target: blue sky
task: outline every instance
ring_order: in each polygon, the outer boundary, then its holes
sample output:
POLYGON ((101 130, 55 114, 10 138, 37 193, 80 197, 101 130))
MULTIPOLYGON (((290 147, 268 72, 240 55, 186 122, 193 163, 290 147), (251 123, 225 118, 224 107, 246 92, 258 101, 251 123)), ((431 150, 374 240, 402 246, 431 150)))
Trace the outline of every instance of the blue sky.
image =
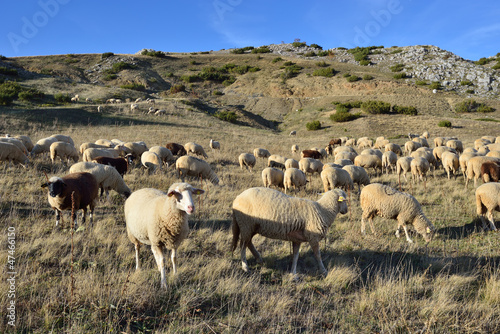
POLYGON ((434 45, 468 59, 474 60, 495 55, 500 51, 500 6, 496 1, 432 0, 428 1, 406 0, 311 0, 307 1, 245 0, 165 0, 161 1, 145 0, 141 1, 51 0, 14 0, 3 1, 0 16, 0 54, 9 57, 17 56, 114 52, 119 53, 134 53, 143 48, 174 52, 208 51, 247 46, 259 46, 269 44, 289 43, 297 39, 309 43, 317 43, 325 48, 379 45, 387 46, 434 45))

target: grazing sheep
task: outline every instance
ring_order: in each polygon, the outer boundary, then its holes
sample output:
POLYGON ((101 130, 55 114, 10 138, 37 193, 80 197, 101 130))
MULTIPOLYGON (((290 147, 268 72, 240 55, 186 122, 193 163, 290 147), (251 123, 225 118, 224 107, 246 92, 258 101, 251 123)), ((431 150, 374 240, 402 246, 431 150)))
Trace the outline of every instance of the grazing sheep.
POLYGON ((220 150, 220 143, 217 141, 212 140, 214 139, 210 139, 210 143, 209 145, 212 150, 220 150))
POLYGON ((437 162, 441 162, 441 159, 443 152, 451 152, 456 154, 457 153, 455 149, 445 146, 440 146, 433 149, 433 154, 437 162))
POLYGON ((74 142, 72 138, 70 136, 59 134, 54 134, 56 135, 51 135, 50 138, 56 138, 58 142, 59 141, 60 141, 68 143, 74 146, 74 142))
POLYGON ((109 146, 99 145, 94 143, 88 142, 84 142, 86 143, 82 143, 79 148, 79 153, 83 155, 84 151, 88 148, 96 148, 109 149, 109 146))
MULTIPOLYGON (((420 157, 416 157, 410 162, 410 166, 412 175, 412 180, 414 184, 418 178, 419 179, 424 183, 427 179, 426 174, 430 169, 430 165, 427 159, 420 157)), ((425 187, 425 182, 424 185, 425 187)))
POLYGON ((460 166, 459 161, 459 157, 457 154, 450 152, 443 152, 442 157, 441 155, 442 160, 442 164, 444 169, 447 173, 448 179, 450 179, 450 172, 452 172, 454 176, 454 179, 456 179, 457 173, 460 166))
POLYGON ((5 138, 0 138, 0 142, 10 143, 18 147, 25 155, 28 154, 28 151, 24 144, 21 140, 15 138, 9 137, 5 138))
POLYGON ((463 151, 463 145, 461 141, 459 140, 450 140, 448 141, 447 141, 445 146, 449 147, 453 149, 459 154, 461 154, 463 151))
POLYGON ((395 153, 395 154, 399 156, 402 155, 402 150, 400 146, 400 145, 393 143, 389 143, 385 145, 385 151, 391 151, 395 153))
POLYGON ((161 158, 155 153, 150 151, 146 151, 142 153, 141 158, 141 163, 148 171, 153 172, 154 172, 161 169, 163 162, 161 158))
POLYGON ((349 160, 353 162, 354 162, 354 160, 358 154, 356 152, 352 152, 342 151, 334 155, 335 159, 335 161, 340 160, 349 160))
POLYGON ((326 159, 328 157, 328 153, 326 149, 322 148, 314 147, 315 148, 311 148, 311 150, 318 151, 321 155, 323 157, 319 159, 326 159))
POLYGON ((372 147, 375 149, 385 149, 385 146, 390 143, 390 141, 384 137, 378 137, 375 142, 374 146, 372 147))
POLYGON ((500 143, 495 143, 493 144, 489 144, 485 146, 487 147, 489 151, 500 151, 500 143))
POLYGON ((115 158, 119 158, 119 151, 115 149, 109 149, 91 148, 87 148, 83 153, 82 160, 85 162, 90 162, 96 158, 96 157, 103 156, 115 158))
POLYGON ((155 115, 157 116, 166 115, 166 110, 162 109, 158 109, 160 110, 156 110, 154 114, 155 115))
POLYGON ((360 191, 360 186, 362 185, 364 186, 370 184, 370 179, 366 170, 362 167, 352 165, 348 165, 343 167, 342 168, 348 172, 353 182, 354 183, 358 184, 358 191, 360 191))
POLYGON ((156 189, 146 188, 135 191, 125 202, 124 209, 128 238, 135 245, 136 265, 136 270, 140 270, 139 252, 141 244, 151 245, 151 249, 153 253, 159 270, 161 274, 161 287, 166 288, 165 254, 168 249, 172 250, 171 254, 172 268, 174 275, 177 271, 177 263, 176 256, 178 247, 189 234, 188 216, 194 212, 195 206, 192 198, 193 194, 197 195, 204 194, 203 190, 195 188, 186 183, 173 183, 166 193, 156 189))
POLYGON ((484 183, 493 182, 498 182, 500 177, 500 160, 498 161, 488 161, 484 162, 481 166, 480 175, 483 180, 484 183))
POLYGON ((64 164, 66 159, 68 163, 71 158, 75 163, 79 161, 79 155, 76 149, 72 144, 66 142, 58 141, 50 144, 50 159, 54 165, 56 157, 59 157, 64 164))
POLYGON ((431 167, 431 168, 436 169, 437 165, 437 162, 433 154, 432 149, 424 147, 421 147, 415 151, 410 154, 410 157, 416 158, 417 157, 421 157, 426 159, 429 163, 431 167))
POLYGON ((357 145, 358 149, 362 150, 363 149, 370 148, 374 145, 373 140, 369 139, 366 137, 362 137, 357 140, 357 145))
POLYGON ((480 147, 490 144, 491 144, 491 141, 481 138, 474 140, 474 147, 477 151, 480 147))
POLYGON ((75 229, 77 224, 76 217, 76 213, 79 209, 83 210, 82 223, 84 223, 88 207, 90 211, 89 221, 92 226, 94 208, 97 202, 98 192, 98 184, 95 177, 92 174, 84 172, 82 173, 70 173, 63 177, 51 177, 48 182, 41 185, 42 188, 48 188, 48 200, 50 205, 56 214, 56 226, 58 226, 60 221, 62 222, 61 211, 72 210, 72 219, 75 223, 75 229))
POLYGON ((301 158, 306 158, 321 159, 323 158, 322 154, 319 151, 315 150, 304 150, 302 151, 301 152, 301 158))
POLYGON ((386 174, 390 173, 389 172, 389 166, 394 174, 394 171, 395 173, 397 159, 398 159, 397 155, 393 151, 389 150, 391 151, 385 151, 382 157, 382 172, 383 172, 385 167, 386 174))
POLYGON ((166 144, 165 147, 171 151, 173 155, 178 156, 183 156, 187 154, 187 153, 183 145, 176 143, 171 142, 166 144))
POLYGON ((176 164, 177 175, 184 183, 184 176, 189 176, 198 177, 204 179, 208 179, 212 184, 217 185, 219 184, 219 179, 208 163, 200 159, 190 156, 185 155, 177 159, 176 164))
POLYGON ((293 159, 287 159, 284 165, 285 169, 292 168, 299 168, 299 162, 297 160, 293 159))
POLYGON ((409 156, 412 152, 417 150, 417 149, 422 147, 423 146, 419 143, 414 141, 407 141, 404 146, 405 148, 405 154, 409 156))
POLYGON ((257 233, 268 238, 291 241, 293 245, 293 260, 291 272, 295 276, 299 253, 299 249, 302 242, 309 242, 321 272, 326 275, 327 271, 322 262, 319 246, 319 242, 326 237, 329 228, 336 218, 337 213, 345 214, 347 210, 346 195, 344 191, 337 189, 327 192, 316 202, 306 199, 291 197, 273 189, 259 187, 245 190, 233 200, 232 233, 233 231, 232 250, 235 250, 240 238, 242 269, 248 272, 248 265, 246 259, 247 246, 259 263, 262 259, 252 242, 252 237, 257 233))
POLYGON ((357 166, 364 167, 365 169, 369 168, 373 168, 374 169, 376 174, 378 175, 380 169, 381 172, 382 170, 382 162, 381 158, 376 155, 372 154, 374 155, 366 154, 368 155, 358 155, 354 160, 354 165, 357 166))
POLYGON ((116 145, 113 142, 107 139, 99 139, 95 141, 95 144, 102 146, 104 146, 108 148, 112 148, 116 145))
POLYGON ((328 146, 334 147, 338 145, 338 146, 342 145, 342 141, 341 138, 332 138, 329 142, 328 146))
POLYGON ((9 161, 9 165, 13 162, 21 164, 24 168, 27 168, 29 163, 29 159, 28 158, 18 147, 13 144, 4 142, 0 142, 0 161, 9 161))
POLYGON ((282 169, 280 170, 284 170, 286 169, 285 165, 279 162, 273 160, 269 160, 268 165, 268 167, 277 168, 282 169))
POLYGON ((341 167, 349 165, 353 165, 353 161, 349 159, 336 159, 334 162, 334 164, 340 165, 341 167))
POLYGON ((382 158, 383 152, 381 150, 377 149, 373 149, 369 148, 370 149, 365 149, 362 151, 361 151, 360 155, 377 155, 381 160, 382 158))
POLYGON ((109 197, 109 190, 114 190, 118 193, 123 195, 127 198, 131 194, 131 190, 125 183, 122 177, 114 167, 93 162, 80 162, 71 166, 69 170, 70 173, 85 172, 92 174, 95 178, 98 185, 101 190, 101 197, 105 191, 107 197, 109 197))
MULTIPOLYGON (((288 158, 278 155, 270 155, 268 158, 268 167, 273 167, 270 165, 272 160, 279 163, 283 165, 283 167, 285 163, 287 159, 288 158)), ((254 150, 254 154, 255 156, 255 152, 254 150)))
POLYGON ((500 160, 500 151, 491 151, 487 153, 486 156, 491 157, 499 158, 500 160))
POLYGON ((295 144, 296 145, 292 145, 291 148, 291 152, 294 154, 298 152, 299 150, 299 146, 295 144))
POLYGON ((482 136, 481 139, 484 139, 490 141, 490 143, 495 143, 497 137, 493 136, 492 136, 484 135, 486 136, 482 136))
POLYGON ((256 158, 268 158, 272 155, 270 153, 267 149, 259 148, 255 148, 253 153, 256 158))
POLYGON ((414 197, 409 194, 398 191, 388 186, 377 183, 364 186, 360 196, 360 205, 363 211, 361 222, 361 232, 365 235, 365 224, 367 219, 369 223, 372 231, 375 234, 373 219, 376 215, 388 219, 396 219, 398 222, 396 233, 396 237, 400 237, 400 230, 403 226, 408 243, 413 243, 408 234, 407 226, 411 224, 418 233, 422 235, 426 242, 431 241, 434 234, 435 229, 433 225, 426 217, 422 211, 421 205, 414 197))
POLYGON ((201 145, 191 142, 184 144, 184 147, 187 153, 191 153, 195 154, 199 156, 203 156, 204 158, 208 158, 208 157, 203 148, 201 145))
POLYGON ((28 152, 29 152, 32 150, 34 146, 30 137, 26 135, 15 135, 17 136, 12 136, 12 138, 20 140, 23 144, 28 152))
POLYGON ((144 142, 125 142, 127 143, 117 145, 116 144, 115 149, 119 149, 126 153, 127 154, 132 154, 135 158, 139 159, 144 152, 149 150, 144 142))
POLYGON ((121 157, 117 158, 105 157, 100 156, 93 159, 92 162, 110 166, 115 168, 122 177, 125 175, 128 170, 128 163, 126 159, 121 157))
POLYGON ((351 138, 351 139, 346 140, 345 145, 346 146, 356 146, 356 140, 355 138, 351 138))
POLYGON ((481 167, 484 162, 491 161, 500 161, 500 159, 498 159, 493 157, 477 156, 469 159, 467 163, 466 174, 467 172, 467 177, 465 181, 465 186, 467 189, 469 180, 475 179, 474 180, 474 187, 478 186, 477 185, 477 180, 481 175, 481 167))
POLYGON ((494 219, 493 214, 494 211, 500 211, 500 183, 493 183, 489 182, 482 185, 477 188, 475 193, 476 199, 477 214, 481 216, 481 220, 483 225, 483 229, 487 230, 487 226, 485 217, 485 213, 490 224, 491 230, 497 230, 494 219))
POLYGON ((50 151, 50 145, 55 142, 58 141, 57 138, 53 137, 47 137, 49 138, 44 138, 37 141, 30 153, 30 156, 33 157, 37 156, 39 154, 49 153, 50 151))
POLYGON ((323 166, 322 170, 323 168, 323 170, 330 167, 338 168, 342 168, 343 166, 339 164, 333 163, 325 163, 323 166))
POLYGON ((149 152, 152 152, 158 155, 161 160, 166 167, 168 168, 170 162, 174 162, 175 160, 171 151, 165 147, 161 146, 154 146, 149 149, 149 152))
POLYGON ((459 165, 462 172, 462 174, 464 178, 464 180, 466 180, 467 166, 468 161, 473 157, 477 156, 479 155, 475 152, 465 152, 465 149, 463 153, 459 156, 459 165))
POLYGON ((408 139, 411 140, 414 138, 416 138, 420 136, 417 134, 408 133, 408 139))
POLYGON ((411 157, 402 157, 397 160, 396 165, 396 172, 398 176, 399 183, 401 183, 400 178, 401 174, 403 174, 405 181, 408 182, 406 175, 410 170, 411 172, 411 161, 415 158, 411 157))
POLYGON ((284 188, 284 172, 275 168, 267 167, 262 172, 262 179, 264 187, 269 187, 273 186, 281 188, 284 188))
POLYGON ((445 146, 447 139, 448 138, 442 137, 437 137, 434 139, 434 143, 435 147, 444 146, 445 146))
POLYGON ((291 136, 295 136, 296 135, 296 131, 295 130, 291 130, 293 131, 290 131, 289 135, 291 136))
POLYGON ((420 137, 416 137, 418 138, 413 138, 412 141, 416 142, 421 144, 422 147, 429 147, 429 145, 426 139, 427 138, 420 137))
POLYGON ((345 190, 351 190, 354 188, 352 179, 347 171, 341 168, 330 167, 322 170, 321 174, 320 174, 324 189, 324 193, 335 188, 341 188, 345 190))
POLYGON ((284 175, 284 182, 283 180, 285 191, 285 195, 287 192, 287 190, 292 188, 292 187, 296 190, 300 190, 301 187, 305 187, 307 182, 306 176, 304 172, 303 173, 300 169, 294 168, 290 168, 285 170, 284 175))
POLYGON ((240 166, 241 169, 245 168, 244 167, 251 172, 256 163, 256 159, 255 156, 249 153, 243 153, 239 155, 238 159, 240 166))
POLYGON ((429 139, 430 135, 428 131, 424 131, 421 136, 422 137, 427 138, 425 139, 429 139))
POLYGON ((322 170, 323 166, 322 162, 316 159, 308 158, 302 158, 299 162, 299 169, 306 174, 310 173, 311 175, 315 173, 316 173, 320 174, 322 170))

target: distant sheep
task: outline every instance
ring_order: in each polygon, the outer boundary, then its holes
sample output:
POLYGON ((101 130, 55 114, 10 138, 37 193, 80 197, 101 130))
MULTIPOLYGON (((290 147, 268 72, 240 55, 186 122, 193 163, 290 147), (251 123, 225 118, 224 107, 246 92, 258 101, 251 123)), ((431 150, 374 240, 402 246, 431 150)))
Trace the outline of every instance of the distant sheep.
POLYGON ((239 164, 241 169, 245 168, 244 167, 251 172, 256 163, 256 159, 254 155, 249 153, 241 153, 238 158, 239 164))
POLYGON ((171 151, 173 155, 178 156, 183 156, 187 154, 187 153, 183 145, 176 143, 171 142, 166 144, 165 147, 171 151))
POLYGON ((184 147, 187 153, 192 153, 199 156, 203 156, 204 158, 208 158, 207 153, 206 155, 205 151, 202 146, 193 142, 189 142, 185 144, 184 147))
POLYGON ((343 169, 347 171, 349 174, 353 182, 354 183, 358 184, 358 191, 360 191, 360 187, 361 185, 365 186, 369 184, 370 184, 370 179, 366 170, 362 167, 352 165, 348 165, 343 167, 343 169))
POLYGON ((139 159, 145 151, 149 151, 147 145, 143 142, 125 142, 124 144, 120 144, 115 146, 115 150, 116 149, 122 150, 126 154, 132 154, 135 158, 139 159))
MULTIPOLYGON (((288 158, 278 155, 270 155, 268 158, 268 167, 277 167, 283 169, 285 168, 285 163, 287 159, 288 158)), ((255 152, 254 150, 254 154, 255 156, 255 152)))
POLYGON ((112 190, 127 197, 131 194, 131 190, 125 183, 122 177, 114 167, 93 162, 80 162, 71 166, 69 170, 70 173, 85 172, 92 174, 95 178, 98 185, 101 190, 101 197, 105 191, 107 196, 109 196, 109 191, 112 190))
POLYGON ((217 185, 219 184, 219 179, 208 163, 200 159, 190 156, 186 156, 179 157, 176 162, 176 167, 177 175, 184 183, 184 176, 189 176, 198 177, 207 180, 209 180, 212 184, 217 185))
POLYGON ((109 147, 107 148, 112 148, 116 145, 113 142, 107 139, 99 139, 95 141, 95 144, 102 146, 109 147))
POLYGON ((398 191, 388 186, 377 183, 364 186, 360 196, 360 205, 362 209, 361 231, 364 235, 366 221, 368 220, 372 231, 375 235, 373 220, 374 216, 380 216, 387 219, 397 219, 398 225, 395 236, 399 238, 401 227, 404 229, 407 241, 413 243, 408 234, 407 226, 412 225, 417 232, 428 242, 432 240, 435 229, 433 225, 424 214, 420 204, 414 197, 409 194, 398 191))
POLYGON ((347 191, 354 188, 352 179, 347 171, 341 168, 328 167, 322 170, 321 174, 320 174, 324 189, 324 193, 335 188, 341 188, 347 191))
POLYGON ((295 130, 291 130, 293 131, 290 131, 289 135, 292 136, 296 136, 296 134, 297 134, 295 130))
POLYGON ((376 155, 358 155, 354 160, 354 165, 356 166, 360 166, 366 169, 368 168, 372 168, 374 169, 376 174, 378 175, 380 169, 380 173, 382 170, 382 162, 381 158, 376 155))
POLYGON ((390 167, 393 173, 394 173, 396 168, 397 158, 398 160, 397 154, 390 150, 385 152, 384 153, 382 157, 382 173, 385 169, 387 175, 389 173, 389 169, 390 167))
POLYGON ((268 158, 272 155, 270 153, 267 149, 259 148, 255 148, 253 153, 256 158, 268 158))
POLYGON ((338 213, 347 213, 346 193, 339 189, 326 192, 317 202, 309 200, 288 196, 276 190, 265 188, 250 188, 239 194, 233 202, 232 230, 233 234, 232 251, 236 249, 239 239, 240 241, 242 266, 244 271, 248 271, 248 265, 246 259, 246 248, 248 247, 259 263, 262 259, 252 242, 252 237, 257 234, 274 239, 292 241, 293 247, 293 261, 291 271, 295 276, 301 242, 309 242, 321 272, 326 275, 327 271, 322 262, 319 246, 319 242, 325 238, 330 226, 334 221, 338 213))
POLYGON ((303 172, 299 169, 294 168, 290 168, 285 170, 284 175, 284 183, 285 193, 286 195, 288 189, 294 188, 294 190, 300 190, 301 188, 306 186, 307 181, 305 173, 303 172))
POLYGON ((416 142, 421 144, 422 147, 429 147, 429 145, 426 139, 427 138, 420 137, 416 137, 418 138, 413 138, 412 141, 416 142))
POLYGON ((268 167, 263 170, 261 174, 264 187, 269 187, 273 186, 281 188, 284 188, 284 172, 275 168, 268 167))
POLYGON ((72 219, 75 223, 75 229, 77 224, 76 217, 76 212, 83 209, 82 223, 85 223, 85 218, 87 211, 87 207, 90 211, 89 221, 92 226, 94 209, 97 202, 98 192, 98 185, 96 179, 91 173, 70 173, 63 177, 51 177, 48 182, 41 185, 42 188, 48 188, 48 200, 50 205, 56 214, 56 226, 62 223, 61 212, 71 210, 72 212, 72 219))
POLYGON ((299 146, 295 144, 293 146, 292 144, 291 151, 293 154, 294 154, 298 152, 299 150, 299 146))
POLYGON ((460 166, 459 161, 459 157, 457 154, 450 152, 443 152, 442 157, 442 164, 444 169, 447 173, 448 179, 450 179, 450 172, 453 173, 455 180, 460 166))
POLYGON ((219 142, 212 139, 210 139, 210 143, 209 145, 212 150, 220 150, 220 144, 219 142))
POLYGON ((342 151, 334 155, 335 156, 335 160, 339 160, 346 159, 352 161, 354 164, 354 160, 358 154, 356 152, 352 152, 342 151))
POLYGON ((405 152, 408 156, 414 151, 423 146, 419 143, 414 141, 407 141, 404 146, 405 148, 405 152))
POLYGON ((156 189, 148 188, 137 190, 125 201, 124 210, 128 238, 135 245, 136 265, 136 270, 140 270, 139 252, 142 244, 150 245, 161 275, 161 287, 167 289, 165 262, 165 255, 168 249, 172 250, 171 257, 173 274, 177 273, 177 249, 189 233, 188 216, 194 212, 195 207, 192 195, 198 195, 203 194, 203 190, 195 188, 186 183, 173 183, 166 193, 156 189))
POLYGON ((28 168, 29 161, 28 157, 16 146, 13 144, 4 142, 0 142, 0 161, 9 161, 9 164, 16 163, 21 164, 24 168, 28 168))
POLYGON ((322 154, 319 151, 315 150, 304 150, 302 151, 301 152, 301 158, 306 158, 321 159, 323 158, 322 154))
POLYGON ((478 156, 478 154, 473 152, 463 152, 459 157, 459 163, 462 174, 464 178, 465 181, 467 177, 466 175, 467 173, 467 164, 470 159, 476 156, 478 156))
POLYGON ((489 182, 491 183, 486 183, 478 187, 475 194, 476 198, 476 202, 477 214, 481 216, 481 219, 484 229, 487 230, 487 226, 485 216, 486 215, 490 225, 491 230, 497 230, 494 219, 493 214, 494 211, 500 211, 500 183, 493 183, 489 182))
POLYGON ((50 149, 50 157, 53 164, 58 156, 63 163, 67 162, 71 159, 76 163, 79 159, 79 155, 76 149, 72 144, 66 142, 58 141, 51 144, 50 149))

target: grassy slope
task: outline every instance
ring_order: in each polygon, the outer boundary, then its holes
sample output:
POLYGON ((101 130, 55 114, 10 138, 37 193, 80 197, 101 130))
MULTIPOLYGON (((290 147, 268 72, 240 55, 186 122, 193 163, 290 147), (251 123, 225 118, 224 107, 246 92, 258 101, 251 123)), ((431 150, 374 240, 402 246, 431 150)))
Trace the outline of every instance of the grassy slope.
MULTIPOLYGON (((193 231, 180 248, 178 276, 168 276, 169 290, 159 291, 159 274, 148 246, 142 249, 143 270, 136 273, 133 247, 126 237, 122 198, 115 194, 110 201, 102 200, 98 206, 94 226, 73 234, 74 251, 71 251, 71 231, 54 229, 54 218, 40 185, 45 179, 44 170, 50 175, 62 175, 68 170, 58 162, 54 167, 47 159, 35 159, 28 170, 2 164, 0 183, 0 242, 6 245, 8 226, 16 227, 16 280, 17 332, 104 332, 115 331, 146 332, 154 330, 162 332, 351 332, 494 332, 500 330, 499 259, 499 241, 497 233, 481 233, 476 216, 473 188, 464 190, 464 179, 448 180, 440 169, 427 181, 427 190, 420 184, 403 184, 404 191, 412 192, 438 230, 439 236, 428 245, 416 234, 414 246, 394 237, 395 221, 376 219, 377 236, 359 233, 361 212, 356 193, 350 194, 350 212, 346 215, 339 215, 321 246, 324 262, 329 271, 327 278, 318 277, 317 265, 308 246, 302 246, 296 282, 290 276, 290 245, 256 236, 254 242, 266 261, 261 267, 250 257, 251 274, 243 274, 237 254, 230 255, 230 209, 233 198, 246 188, 261 185, 260 174, 265 162, 260 160, 254 174, 241 170, 236 161, 239 154, 262 146, 274 153, 292 157, 290 146, 296 143, 302 148, 325 145, 332 136, 390 136, 429 130, 432 136, 457 136, 470 146, 475 138, 488 134, 498 135, 498 126, 491 122, 476 122, 465 116, 452 120, 458 127, 446 129, 436 127, 438 117, 430 112, 417 117, 395 116, 371 116, 313 132, 304 131, 304 122, 323 115, 329 110, 319 111, 322 101, 301 100, 303 110, 284 113, 282 129, 299 129, 297 137, 288 137, 287 133, 226 123, 204 113, 190 111, 181 105, 165 118, 131 114, 123 106, 107 107, 105 114, 97 115, 93 107, 33 109, 2 109, 0 124, 2 131, 14 134, 29 134, 34 141, 51 134, 60 133, 71 135, 77 145, 100 138, 117 138, 127 141, 144 140, 149 146, 162 145, 168 141, 181 142, 195 141, 207 147, 210 138, 221 141, 221 152, 209 152, 209 161, 221 179, 221 186, 202 185, 207 190, 190 222, 193 231)), ((124 177, 133 191, 147 186, 164 189, 177 180, 172 168, 154 176, 137 167, 124 177)), ((318 176, 314 176, 308 189, 296 195, 315 200, 322 186, 318 176)), ((385 175, 371 179, 398 187, 396 175, 385 175)), ((0 303, 6 306, 8 285, 4 281, 0 286, 0 303)), ((6 277, 7 252, 3 251, 0 257, 2 277, 6 277)), ((11 330, 4 317, 0 323, 0 332, 11 330)), ((159 107, 173 108, 174 101, 165 101, 159 107)), ((393 141, 402 145, 406 139, 398 138, 393 141)))

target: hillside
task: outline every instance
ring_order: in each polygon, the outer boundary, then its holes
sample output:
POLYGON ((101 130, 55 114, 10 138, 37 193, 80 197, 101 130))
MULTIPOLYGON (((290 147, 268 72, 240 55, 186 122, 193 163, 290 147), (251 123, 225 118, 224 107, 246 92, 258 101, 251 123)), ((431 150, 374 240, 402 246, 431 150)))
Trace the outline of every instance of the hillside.
MULTIPOLYGON (((485 115, 477 113, 458 114, 453 111, 456 104, 471 98, 498 110, 499 77, 493 58, 474 63, 434 46, 417 46, 382 48, 334 49, 324 51, 319 48, 303 45, 282 44, 254 49, 250 48, 182 54, 142 50, 147 54, 117 55, 112 53, 8 58, 0 59, 0 81, 17 81, 21 89, 37 93, 8 103, 12 108, 35 109, 68 107, 68 98, 77 94, 81 97, 79 102, 70 106, 90 111, 110 98, 120 98, 123 102, 143 98, 154 98, 161 103, 158 107, 172 114, 182 111, 202 112, 223 118, 234 113, 238 124, 260 128, 285 131, 292 129, 303 130, 306 123, 317 119, 326 127, 348 129, 361 126, 368 121, 362 118, 348 123, 334 123, 328 118, 336 110, 332 102, 380 100, 395 105, 416 107, 419 117, 429 118, 429 126, 435 127, 440 118, 454 118, 453 124, 461 127, 463 123, 475 119, 498 120, 499 111, 485 115), (358 77, 358 81, 348 82, 348 75, 358 77), (252 53, 263 49, 269 53, 252 53), (86 97, 93 101, 85 104, 86 97), (402 79, 394 79, 397 74, 402 79)), ((106 107, 112 111, 128 110, 125 105, 106 107)), ((145 113, 148 107, 141 105, 139 109, 145 113)), ((410 120, 406 117, 405 122, 413 123, 414 119, 410 120)), ((362 112, 362 116, 376 117, 362 112)), ((422 130, 420 125, 414 131, 422 130)), ((423 124, 418 118, 417 124, 423 124)))

